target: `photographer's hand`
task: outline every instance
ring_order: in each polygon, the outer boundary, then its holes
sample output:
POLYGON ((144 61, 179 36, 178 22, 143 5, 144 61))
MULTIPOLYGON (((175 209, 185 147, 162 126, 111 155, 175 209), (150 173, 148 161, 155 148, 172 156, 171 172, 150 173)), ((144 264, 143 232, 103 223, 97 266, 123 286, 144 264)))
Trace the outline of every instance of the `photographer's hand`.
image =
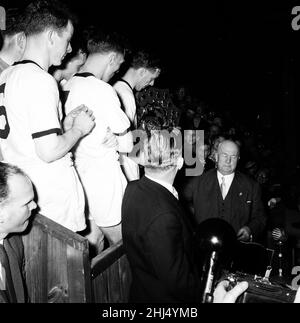
POLYGON ((249 227, 247 226, 242 227, 238 232, 237 235, 237 239, 240 241, 251 241, 251 231, 249 227))
POLYGON ((229 281, 226 280, 222 280, 217 286, 214 292, 214 303, 235 303, 238 297, 244 292, 245 292, 248 287, 248 282, 244 281, 239 283, 233 288, 231 290, 227 291, 229 286, 229 281))

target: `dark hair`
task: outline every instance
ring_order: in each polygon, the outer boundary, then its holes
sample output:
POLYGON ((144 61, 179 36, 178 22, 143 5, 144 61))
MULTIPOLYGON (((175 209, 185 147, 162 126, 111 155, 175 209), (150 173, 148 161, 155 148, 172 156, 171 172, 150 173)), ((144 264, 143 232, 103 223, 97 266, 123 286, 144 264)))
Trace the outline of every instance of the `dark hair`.
POLYGON ((143 50, 139 50, 132 55, 132 58, 130 66, 135 69, 141 68, 141 67, 145 68, 149 70, 153 70, 160 69, 160 61, 158 58, 151 54, 143 50))
POLYGON ((86 29, 85 33, 87 41, 87 48, 89 54, 96 53, 105 53, 114 52, 119 53, 124 55, 129 52, 129 45, 127 39, 122 35, 116 32, 106 31, 102 29, 100 31, 99 27, 94 26, 90 26, 86 29))
POLYGON ((74 15, 67 6, 60 2, 56 0, 36 0, 27 6, 24 11, 24 21, 26 25, 25 31, 26 35, 30 35, 37 34, 42 32, 48 28, 52 28, 59 31, 67 26, 69 21, 75 23, 76 19, 74 15))
POLYGON ((54 69, 57 68, 62 69, 60 68, 65 68, 68 62, 74 58, 80 53, 86 54, 86 56, 88 55, 87 42, 87 41, 84 34, 80 29, 76 29, 72 37, 71 44, 72 50, 71 52, 67 54, 62 63, 59 67, 54 67, 54 69))
POLYGON ((71 44, 72 48, 72 52, 74 52, 74 57, 78 51, 82 51, 84 53, 88 54, 87 43, 86 35, 84 33, 81 28, 76 28, 72 37, 71 44))
POLYGON ((25 176, 27 176, 21 169, 16 166, 6 163, 4 163, 0 162, 0 203, 4 201, 8 198, 9 194, 8 179, 13 175, 17 175, 17 174, 25 176))
POLYGON ((21 9, 17 8, 10 8, 6 10, 6 23, 5 30, 1 31, 4 36, 12 36, 21 32, 25 32, 25 28, 24 17, 21 9))

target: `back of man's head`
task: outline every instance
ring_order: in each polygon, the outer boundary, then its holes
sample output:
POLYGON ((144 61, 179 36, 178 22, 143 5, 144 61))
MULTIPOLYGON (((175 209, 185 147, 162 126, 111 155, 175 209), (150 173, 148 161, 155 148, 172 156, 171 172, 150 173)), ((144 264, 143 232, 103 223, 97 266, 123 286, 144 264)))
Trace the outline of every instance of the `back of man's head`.
POLYGON ((24 32, 25 28, 25 26, 23 14, 21 9, 15 8, 10 8, 6 10, 5 28, 1 31, 3 36, 6 37, 13 36, 21 32, 24 32))
POLYGON ((74 22, 76 19, 67 6, 60 2, 56 0, 36 0, 31 3, 25 8, 24 13, 24 21, 26 26, 25 31, 27 36, 38 34, 50 28, 59 31, 65 29, 69 21, 74 22))
POLYGON ((130 66, 134 69, 144 68, 149 70, 152 71, 160 70, 161 68, 161 63, 159 59, 155 56, 144 50, 139 50, 132 54, 131 62, 130 60, 130 66))
POLYGON ((113 52, 124 55, 129 51, 129 48, 127 40, 124 36, 116 32, 106 31, 96 26, 90 26, 86 29, 85 33, 87 41, 87 45, 88 53, 91 54, 98 53, 105 54, 113 52))
POLYGON ((166 130, 151 130, 150 133, 143 138, 141 150, 141 156, 143 156, 145 170, 156 171, 165 171, 171 168, 177 167, 182 159, 182 142, 180 132, 175 130, 170 131, 166 130))
MULTIPOLYGON (((22 57, 24 53, 26 45, 25 29, 26 25, 24 19, 23 11, 18 8, 14 9, 14 8, 7 9, 4 29, 1 32, 2 36, 1 51, 1 58, 6 64, 10 65, 14 63, 15 61, 19 61, 22 57)), ((2 65, 1 72, 3 69, 2 65)))

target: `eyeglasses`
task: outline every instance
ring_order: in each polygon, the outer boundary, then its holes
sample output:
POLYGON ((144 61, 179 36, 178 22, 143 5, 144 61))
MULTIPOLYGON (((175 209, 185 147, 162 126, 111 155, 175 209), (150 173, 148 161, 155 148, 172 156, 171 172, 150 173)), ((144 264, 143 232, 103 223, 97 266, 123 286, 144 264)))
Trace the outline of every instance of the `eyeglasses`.
POLYGON ((223 159, 227 159, 226 160, 229 158, 235 161, 236 160, 240 157, 237 155, 229 155, 225 153, 222 153, 218 155, 223 159))

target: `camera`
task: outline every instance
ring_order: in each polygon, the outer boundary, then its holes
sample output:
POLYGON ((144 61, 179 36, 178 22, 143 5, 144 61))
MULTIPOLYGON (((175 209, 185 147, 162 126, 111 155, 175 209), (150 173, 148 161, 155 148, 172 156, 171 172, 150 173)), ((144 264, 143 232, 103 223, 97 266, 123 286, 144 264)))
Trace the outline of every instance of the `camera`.
POLYGON ((229 290, 233 288, 237 283, 244 281, 248 282, 249 286, 247 290, 237 299, 237 303, 293 303, 297 292, 289 288, 275 282, 272 282, 267 278, 255 275, 251 275, 246 273, 240 272, 232 273, 224 270, 221 280, 229 280, 229 290))

